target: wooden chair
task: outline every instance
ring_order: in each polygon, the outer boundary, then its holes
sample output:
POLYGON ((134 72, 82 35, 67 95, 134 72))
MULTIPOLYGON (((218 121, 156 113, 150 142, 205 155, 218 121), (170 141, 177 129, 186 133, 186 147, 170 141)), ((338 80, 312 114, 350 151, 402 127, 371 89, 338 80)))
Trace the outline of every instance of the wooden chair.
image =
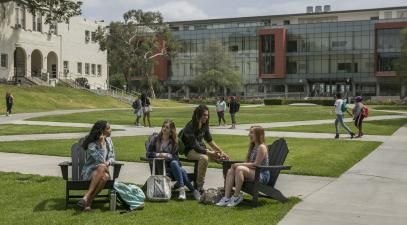
MULTIPOLYGON (((266 197, 274 199, 279 201, 283 203, 287 202, 288 200, 280 191, 275 188, 275 185, 281 170, 287 170, 291 169, 291 166, 283 166, 284 162, 289 152, 286 141, 282 138, 277 140, 271 145, 268 146, 269 166, 257 166, 255 169, 255 180, 252 182, 244 182, 241 190, 246 193, 252 195, 252 203, 257 206, 258 197, 266 197), (260 183, 259 180, 260 172, 262 169, 266 169, 270 171, 270 181, 266 184, 260 183)), ((237 163, 244 162, 242 161, 223 161, 223 172, 225 177, 232 164, 237 163)))
MULTIPOLYGON (((82 180, 81 172, 86 160, 86 152, 79 143, 72 144, 71 150, 72 162, 67 161, 57 164, 60 166, 63 178, 66 182, 66 207, 70 204, 76 204, 79 199, 83 197, 83 195, 77 195, 69 193, 72 190, 88 190, 89 184, 90 186, 90 181, 86 180, 82 180), (72 176, 69 180, 68 173, 68 168, 70 165, 72 168, 72 176)), ((113 168, 113 175, 112 179, 108 180, 104 188, 109 190, 109 194, 100 194, 96 196, 93 202, 100 203, 105 203, 110 202, 110 196, 112 193, 112 197, 116 197, 115 192, 112 192, 115 179, 118 178, 122 164, 116 162, 112 164, 113 168)))

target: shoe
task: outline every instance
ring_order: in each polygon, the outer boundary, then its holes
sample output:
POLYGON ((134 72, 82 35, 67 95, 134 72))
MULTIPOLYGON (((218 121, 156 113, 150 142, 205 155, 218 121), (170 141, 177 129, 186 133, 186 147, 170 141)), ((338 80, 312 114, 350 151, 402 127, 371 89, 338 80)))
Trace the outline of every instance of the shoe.
POLYGON ((201 195, 199 191, 198 190, 194 190, 193 193, 194 199, 198 201, 200 201, 201 197, 201 195))
POLYGON ((234 207, 241 203, 243 199, 243 197, 244 196, 240 195, 236 197, 234 196, 232 196, 228 204, 226 205, 229 207, 234 207))
POLYGON ((181 187, 179 190, 179 195, 178 199, 181 200, 186 200, 186 197, 185 188, 181 187))
POLYGON ((351 135, 351 139, 353 139, 355 135, 355 133, 351 132, 350 135, 351 135))
POLYGON ((339 138, 339 134, 336 134, 335 137, 335 139, 338 139, 339 138))
POLYGON ((231 199, 230 198, 222 197, 222 199, 217 203, 215 204, 218 206, 227 206, 230 202, 231 199))
POLYGON ((86 204, 87 204, 85 200, 85 198, 84 200, 83 198, 79 200, 76 204, 77 206, 83 210, 86 208, 86 204))

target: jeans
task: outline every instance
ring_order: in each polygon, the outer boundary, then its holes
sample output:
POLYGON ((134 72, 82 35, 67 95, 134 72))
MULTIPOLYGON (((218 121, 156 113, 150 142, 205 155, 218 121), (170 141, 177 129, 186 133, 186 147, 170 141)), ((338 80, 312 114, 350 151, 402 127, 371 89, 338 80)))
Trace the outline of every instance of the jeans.
POLYGON ((236 124, 235 113, 231 113, 230 115, 231 115, 232 124, 236 124))
POLYGON ((194 190, 194 188, 190 181, 189 180, 186 170, 183 168, 181 166, 180 162, 177 160, 172 160, 170 164, 171 172, 180 187, 184 187, 185 184, 187 186, 190 191, 194 190))
POLYGON ((335 124, 336 134, 339 134, 339 122, 343 128, 350 134, 352 133, 352 132, 349 127, 347 127, 343 120, 343 115, 341 115, 337 114, 337 119, 336 117, 335 124))
POLYGON ((224 116, 224 111, 219 111, 221 112, 217 112, 219 126, 220 125, 222 120, 226 125, 226 122, 224 116))

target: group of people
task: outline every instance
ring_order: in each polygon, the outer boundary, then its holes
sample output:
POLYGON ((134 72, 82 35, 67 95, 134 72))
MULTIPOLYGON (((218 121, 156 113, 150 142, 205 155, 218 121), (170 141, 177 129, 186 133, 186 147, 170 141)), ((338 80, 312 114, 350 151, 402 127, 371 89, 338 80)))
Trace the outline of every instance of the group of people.
MULTIPOLYGON (((199 201, 204 186, 206 173, 209 161, 220 161, 225 159, 229 159, 228 155, 215 143, 209 129, 209 108, 205 105, 199 105, 195 109, 192 115, 192 119, 187 123, 183 129, 182 141, 185 146, 184 153, 187 159, 198 160, 198 170, 196 176, 196 188, 193 186, 179 160, 178 143, 178 137, 176 127, 173 121, 168 119, 163 122, 160 133, 151 141, 146 153, 147 158, 162 158, 166 159, 166 166, 176 181, 176 186, 179 187, 179 194, 178 199, 182 200, 186 200, 186 188, 192 191, 195 199, 199 201), (209 146, 205 146, 205 141, 209 146)), ((94 197, 99 193, 110 176, 108 168, 115 160, 115 156, 113 144, 111 137, 111 129, 108 121, 97 121, 93 126, 89 134, 82 143, 83 148, 88 152, 86 162, 82 170, 82 175, 83 179, 91 181, 89 189, 77 205, 81 207, 85 210, 90 210, 91 205, 94 197)), ((268 160, 267 148, 265 142, 265 133, 263 128, 259 126, 255 126, 250 129, 249 136, 249 146, 245 162, 235 164, 229 169, 225 178, 225 196, 216 204, 219 206, 228 206, 232 207, 238 205, 243 199, 240 189, 244 181, 254 180, 255 166, 262 165, 268 165, 268 160), (234 194, 231 193, 234 186, 235 188, 234 194)), ((265 170, 260 173, 260 182, 268 183, 270 176, 269 171, 265 170)))
POLYGON ((336 139, 340 138, 339 137, 339 124, 350 134, 351 138, 355 138, 353 137, 359 138, 363 136, 363 132, 362 125, 364 118, 367 116, 366 111, 367 113, 367 109, 366 107, 363 103, 363 98, 360 96, 355 97, 355 104, 353 108, 352 109, 352 113, 348 111, 347 107, 346 106, 346 100, 342 99, 341 93, 337 93, 333 111, 336 113, 335 126, 336 131, 335 138, 336 139), (344 113, 346 112, 352 117, 353 117, 355 127, 359 130, 357 136, 344 122, 343 117, 344 119, 344 113))
POLYGON ((147 126, 146 121, 146 119, 147 117, 148 127, 152 127, 150 120, 150 114, 152 111, 152 109, 150 101, 146 94, 142 93, 133 103, 132 106, 134 110, 134 114, 136 115, 136 120, 135 124, 140 127, 141 126, 140 121, 140 119, 143 115, 143 126, 145 127, 147 126))
POLYGON ((240 104, 234 96, 231 96, 228 103, 226 103, 224 97, 219 97, 217 102, 216 103, 216 110, 218 118, 218 124, 220 127, 222 120, 223 122, 223 126, 226 126, 226 121, 224 116, 225 112, 227 109, 228 106, 231 119, 231 129, 235 129, 236 127, 236 114, 239 110, 240 108, 240 104))

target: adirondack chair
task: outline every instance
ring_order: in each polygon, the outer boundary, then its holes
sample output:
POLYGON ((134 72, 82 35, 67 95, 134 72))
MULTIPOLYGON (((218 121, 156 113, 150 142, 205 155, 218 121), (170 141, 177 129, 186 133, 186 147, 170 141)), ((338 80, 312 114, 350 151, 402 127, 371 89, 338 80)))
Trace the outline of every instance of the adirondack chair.
MULTIPOLYGON (((70 162, 66 161, 58 164, 60 166, 63 178, 66 182, 66 207, 70 204, 75 204, 84 195, 77 195, 69 193, 72 190, 88 190, 91 181, 83 180, 81 174, 86 158, 86 152, 79 143, 72 144, 71 151, 72 161, 70 162), (72 168, 72 176, 69 180, 68 173, 68 168, 70 165, 72 168)), ((109 194, 100 194, 96 196, 93 202, 100 203, 105 203, 110 202, 110 196, 115 198, 116 194, 113 190, 113 185, 116 178, 118 178, 122 164, 122 163, 115 162, 112 166, 113 166, 113 175, 111 179, 105 184, 104 188, 109 190, 109 194)), ((112 201, 114 205, 116 201, 112 201)), ((110 207, 113 209, 116 207, 110 207)))
MULTIPOLYGON (((257 206, 258 197, 266 197, 274 199, 279 201, 283 203, 287 202, 288 200, 280 191, 275 188, 275 184, 279 175, 281 170, 287 170, 291 169, 291 166, 283 166, 284 162, 289 151, 285 140, 282 138, 277 140, 271 145, 268 146, 269 166, 257 166, 255 172, 255 180, 252 182, 244 182, 241 190, 246 193, 252 195, 252 204, 257 206), (259 182, 259 177, 261 169, 268 169, 270 172, 270 179, 267 184, 263 184, 259 182)), ((237 163, 244 162, 242 161, 223 161, 223 173, 225 178, 227 173, 227 172, 231 167, 232 164, 237 163)))

